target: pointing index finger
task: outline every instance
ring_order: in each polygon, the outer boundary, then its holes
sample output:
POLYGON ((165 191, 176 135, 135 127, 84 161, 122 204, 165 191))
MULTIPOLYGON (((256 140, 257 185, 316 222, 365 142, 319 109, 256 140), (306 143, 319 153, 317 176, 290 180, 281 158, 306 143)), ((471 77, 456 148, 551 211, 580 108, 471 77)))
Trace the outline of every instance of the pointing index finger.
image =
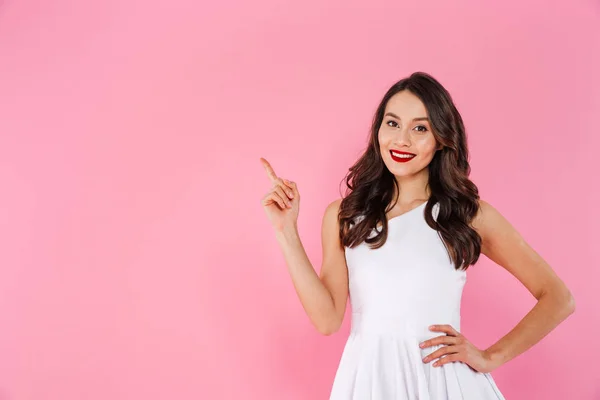
POLYGON ((277 176, 274 171, 269 162, 265 159, 261 157, 260 159, 262 164, 266 171, 269 178, 272 182, 276 180, 277 178, 277 176))

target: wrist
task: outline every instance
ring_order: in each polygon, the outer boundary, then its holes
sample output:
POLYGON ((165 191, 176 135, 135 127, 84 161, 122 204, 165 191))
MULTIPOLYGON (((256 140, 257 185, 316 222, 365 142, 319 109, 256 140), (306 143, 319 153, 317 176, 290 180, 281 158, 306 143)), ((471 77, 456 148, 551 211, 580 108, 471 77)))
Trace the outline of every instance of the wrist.
POLYGON ((495 369, 504 364, 506 361, 503 353, 490 347, 491 348, 489 348, 483 351, 491 367, 491 369, 495 369))
POLYGON ((282 240, 286 240, 293 239, 299 236, 298 233, 297 224, 292 224, 286 225, 281 228, 282 229, 276 230, 276 235, 278 239, 282 240))

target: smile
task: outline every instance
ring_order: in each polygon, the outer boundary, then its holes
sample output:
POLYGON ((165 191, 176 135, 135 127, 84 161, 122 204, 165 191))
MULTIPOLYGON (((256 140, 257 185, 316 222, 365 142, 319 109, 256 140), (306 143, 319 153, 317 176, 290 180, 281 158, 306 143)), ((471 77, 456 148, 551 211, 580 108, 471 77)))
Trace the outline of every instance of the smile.
POLYGON ((394 161, 404 163, 409 161, 415 157, 416 155, 411 153, 392 151, 390 151, 391 156, 394 161))

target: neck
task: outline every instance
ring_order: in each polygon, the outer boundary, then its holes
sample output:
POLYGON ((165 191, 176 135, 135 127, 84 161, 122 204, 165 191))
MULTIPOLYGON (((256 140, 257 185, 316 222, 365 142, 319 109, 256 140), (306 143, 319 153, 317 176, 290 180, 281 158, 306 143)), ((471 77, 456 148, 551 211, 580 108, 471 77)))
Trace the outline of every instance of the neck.
POLYGON ((395 177, 397 183, 399 188, 399 193, 395 193, 394 196, 393 203, 397 200, 397 204, 404 205, 409 205, 415 202, 420 202, 425 201, 430 197, 431 193, 429 187, 427 186, 428 182, 428 175, 425 168, 425 174, 419 174, 411 176, 395 177))

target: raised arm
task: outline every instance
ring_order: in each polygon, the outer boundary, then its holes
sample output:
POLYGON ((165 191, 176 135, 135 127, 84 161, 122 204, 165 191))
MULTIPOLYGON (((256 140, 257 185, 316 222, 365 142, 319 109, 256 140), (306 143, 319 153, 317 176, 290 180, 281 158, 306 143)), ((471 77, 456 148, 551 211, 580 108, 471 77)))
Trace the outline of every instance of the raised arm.
POLYGON ((263 199, 262 204, 275 230, 276 237, 284 256, 294 287, 303 307, 311 322, 319 332, 325 335, 329 335, 337 331, 341 325, 345 311, 348 295, 348 284, 347 271, 344 250, 340 243, 339 236, 339 227, 337 215, 341 199, 335 201, 327 206, 322 222, 322 232, 323 260, 320 276, 316 273, 307 255, 300 238, 297 226, 300 195, 296 184, 277 177, 271 167, 266 160, 260 159, 274 185, 271 190, 263 199))

